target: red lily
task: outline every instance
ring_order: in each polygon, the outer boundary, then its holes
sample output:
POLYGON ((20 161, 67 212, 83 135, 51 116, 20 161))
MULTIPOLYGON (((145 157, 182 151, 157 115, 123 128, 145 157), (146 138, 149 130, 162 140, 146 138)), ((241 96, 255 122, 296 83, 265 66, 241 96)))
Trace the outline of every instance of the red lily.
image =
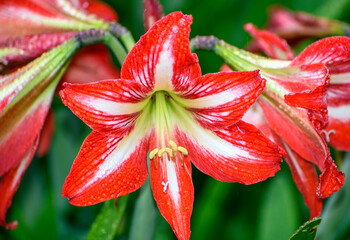
POLYGON ((345 23, 340 21, 323 18, 299 11, 292 11, 288 9, 281 6, 272 7, 269 13, 269 20, 265 29, 281 37, 286 40, 291 44, 295 43, 301 40, 309 38, 319 38, 336 35, 344 35, 348 33, 350 29, 349 25, 345 23))
MULTIPOLYGON (((350 150, 350 137, 348 133, 350 130, 350 117, 347 113, 350 108, 350 80, 348 76, 350 73, 350 39, 346 37, 332 37, 330 38, 323 39, 306 48, 294 61, 295 64, 301 63, 308 64, 323 63, 328 68, 330 77, 329 86, 327 90, 328 118, 328 123, 322 131, 324 137, 327 142, 335 148, 346 151, 350 150), (325 49, 316 55, 314 52, 318 49, 325 49)), ((274 35, 273 40, 263 39, 261 33, 265 33, 268 31, 255 29, 255 33, 252 34, 255 40, 260 41, 265 41, 265 47, 261 46, 260 49, 268 56, 273 57, 268 49, 276 45, 277 41, 283 42, 285 41, 272 33, 268 34, 274 35)), ((291 52, 287 50, 284 53, 285 56, 291 52)), ((283 49, 279 52, 283 55, 283 49)), ((290 49, 289 47, 285 49, 290 49)))
POLYGON ((274 175, 278 171, 282 153, 279 148, 266 138, 254 127, 240 120, 242 116, 264 88, 265 82, 259 75, 258 71, 249 72, 209 74, 202 76, 196 55, 191 53, 188 40, 192 18, 176 11, 156 22, 134 47, 128 55, 122 67, 120 79, 80 85, 65 84, 66 88, 60 92, 63 102, 79 117, 94 130, 85 140, 64 185, 62 195, 68 197, 71 204, 83 206, 94 204, 130 193, 138 189, 147 179, 148 172, 146 158, 150 158, 150 171, 153 194, 161 213, 169 223, 179 239, 190 239, 190 219, 194 197, 194 191, 191 176, 191 162, 200 170, 218 180, 248 184, 256 183, 274 175))
MULTIPOLYGON (((270 60, 255 56, 255 67, 262 69, 261 75, 267 78, 267 88, 259 101, 268 124, 273 131, 268 133, 287 153, 286 160, 292 172, 293 178, 304 197, 306 205, 310 208, 311 218, 321 215, 322 203, 317 197, 324 198, 338 190, 343 183, 344 177, 336 168, 329 155, 329 151, 325 142, 321 137, 321 129, 326 125, 324 104, 328 75, 322 74, 322 63, 328 67, 331 80, 335 72, 331 66, 339 66, 340 73, 345 74, 347 63, 350 59, 348 52, 350 39, 338 37, 325 39, 311 45, 292 61, 286 61, 270 60), (288 80, 287 76, 290 71, 286 66, 299 66, 301 72, 288 80), (300 93, 292 91, 302 91, 304 87, 300 81, 304 78, 309 84, 312 80, 314 85, 313 90, 310 86, 300 93), (314 162, 323 172, 317 189, 318 178, 314 166, 308 162, 314 162), (314 73, 307 77, 304 73, 309 69, 314 69, 314 73), (301 109, 292 108, 289 106, 305 107, 308 113, 301 109), (323 165, 318 159, 325 159, 323 165), (282 93, 284 100, 278 97, 282 93), (284 70, 285 76, 281 75, 284 70), (271 69, 266 69, 270 65, 271 69), (280 69, 277 67, 285 67, 280 69)), ((265 50, 279 46, 282 41, 275 35, 266 31, 260 31, 254 28, 252 36, 265 44, 260 46, 266 54, 275 56, 273 52, 265 50), (269 39, 265 36, 274 36, 269 39)), ((240 50, 241 56, 249 53, 240 50)), ((285 57, 291 50, 286 48, 285 57)), ((256 115, 253 119, 259 119, 256 115)), ((341 90, 346 91, 346 87, 341 90)), ((281 48, 280 54, 283 55, 281 48)))
MULTIPOLYGON (((40 132, 43 126, 46 115, 50 106, 52 97, 59 80, 66 68, 68 61, 79 45, 75 37, 78 33, 70 31, 77 29, 78 21, 83 21, 87 28, 97 27, 97 23, 103 22, 90 14, 86 14, 82 6, 76 4, 59 10, 60 14, 55 15, 53 10, 71 1, 44 1, 28 0, 24 1, 0 1, 0 23, 9 14, 8 10, 18 10, 13 12, 15 16, 19 12, 27 14, 34 18, 27 19, 25 23, 22 17, 13 21, 6 20, 6 28, 1 28, 2 38, 7 37, 0 45, 0 61, 7 72, 9 66, 21 65, 35 59, 27 65, 0 78, 0 130, 0 193, 6 197, 0 199, 0 224, 11 229, 17 227, 16 223, 6 224, 6 213, 23 175, 31 160, 36 148, 40 132), (57 17, 64 12, 64 19, 71 19, 74 24, 65 25, 63 29, 53 28, 54 33, 40 33, 46 30, 47 24, 60 23, 63 17, 57 17), (22 35, 34 27, 36 35, 22 35), (75 15, 72 19, 68 14, 75 15), (50 15, 50 21, 46 21, 48 17, 50 15), (62 49, 65 45, 68 49, 62 49), (50 48, 54 49, 46 53, 50 48)), ((78 63, 74 60, 70 71, 65 78, 68 81, 76 81, 77 75, 82 76, 82 72, 89 72, 89 77, 84 76, 85 81, 92 81, 92 77, 104 77, 108 78, 119 76, 119 72, 112 65, 106 50, 99 47, 95 49, 91 49, 78 53, 82 60, 88 60, 95 66, 103 64, 96 70, 83 63, 78 63)), ((42 138, 38 147, 39 154, 45 154, 48 149, 54 125, 48 127, 44 127, 47 131, 41 134, 42 138)), ((83 1, 86 8, 97 13, 106 8, 106 6, 93 1, 94 5, 88 5, 83 1), (101 6, 96 10, 96 6, 101 6)), ((112 19, 117 15, 110 14, 110 8, 105 11, 104 18, 112 19)), ((108 25, 105 21, 103 26, 108 25)))

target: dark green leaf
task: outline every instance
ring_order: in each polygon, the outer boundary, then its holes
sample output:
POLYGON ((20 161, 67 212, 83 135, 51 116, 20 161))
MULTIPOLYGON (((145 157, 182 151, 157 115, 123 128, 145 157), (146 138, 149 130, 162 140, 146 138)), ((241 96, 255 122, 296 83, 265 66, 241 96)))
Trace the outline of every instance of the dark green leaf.
POLYGON ((315 218, 312 220, 307 222, 298 229, 289 240, 314 240, 316 236, 317 228, 317 227, 321 222, 321 218, 315 218))
POLYGON ((127 204, 128 199, 128 195, 114 200, 106 201, 96 219, 92 225, 90 230, 86 239, 89 240, 112 240, 116 234, 117 231, 123 219, 127 204))

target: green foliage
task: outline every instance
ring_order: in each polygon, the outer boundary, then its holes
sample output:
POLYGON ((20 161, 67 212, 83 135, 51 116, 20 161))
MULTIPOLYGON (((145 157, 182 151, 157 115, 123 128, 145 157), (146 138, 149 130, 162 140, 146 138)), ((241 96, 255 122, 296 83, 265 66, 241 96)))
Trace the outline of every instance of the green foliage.
POLYGON ((316 236, 317 228, 317 227, 321 222, 321 218, 315 218, 310 221, 307 222, 297 230, 297 232, 293 234, 293 236, 289 239, 292 240, 314 240, 316 236))

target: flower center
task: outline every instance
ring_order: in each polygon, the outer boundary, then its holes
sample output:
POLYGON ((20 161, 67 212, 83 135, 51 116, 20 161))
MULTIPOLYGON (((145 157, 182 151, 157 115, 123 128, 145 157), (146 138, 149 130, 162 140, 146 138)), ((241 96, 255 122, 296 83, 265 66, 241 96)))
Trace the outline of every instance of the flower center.
POLYGON ((182 146, 180 146, 176 143, 174 131, 175 131, 175 126, 178 121, 181 121, 181 116, 184 116, 179 112, 186 112, 182 105, 175 98, 179 98, 173 94, 166 91, 157 91, 151 96, 150 103, 150 113, 152 116, 152 120, 155 132, 155 138, 151 142, 151 150, 148 157, 152 160, 156 157, 161 159, 166 154, 168 155, 168 159, 175 159, 180 152, 184 156, 188 155, 187 149, 182 146))

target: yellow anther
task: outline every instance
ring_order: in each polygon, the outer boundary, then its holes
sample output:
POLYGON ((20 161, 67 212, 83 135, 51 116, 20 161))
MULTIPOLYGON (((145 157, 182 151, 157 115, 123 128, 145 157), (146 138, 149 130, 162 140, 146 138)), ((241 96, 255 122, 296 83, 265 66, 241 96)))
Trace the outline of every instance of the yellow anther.
POLYGON ((178 147, 176 143, 174 141, 170 140, 169 143, 169 144, 175 153, 177 151, 178 147))
POLYGON ((157 154, 159 150, 160 149, 156 148, 154 149, 150 152, 149 157, 151 159, 153 159, 156 154, 157 154))
POLYGON ((162 157, 163 153, 165 152, 165 148, 161 148, 163 149, 160 149, 158 153, 158 157, 162 157))
POLYGON ((188 154, 188 152, 186 148, 179 146, 178 147, 178 151, 182 152, 183 154, 183 155, 187 156, 188 154))
POLYGON ((173 153, 172 149, 168 148, 165 148, 165 151, 170 155, 168 156, 173 157, 173 153))

